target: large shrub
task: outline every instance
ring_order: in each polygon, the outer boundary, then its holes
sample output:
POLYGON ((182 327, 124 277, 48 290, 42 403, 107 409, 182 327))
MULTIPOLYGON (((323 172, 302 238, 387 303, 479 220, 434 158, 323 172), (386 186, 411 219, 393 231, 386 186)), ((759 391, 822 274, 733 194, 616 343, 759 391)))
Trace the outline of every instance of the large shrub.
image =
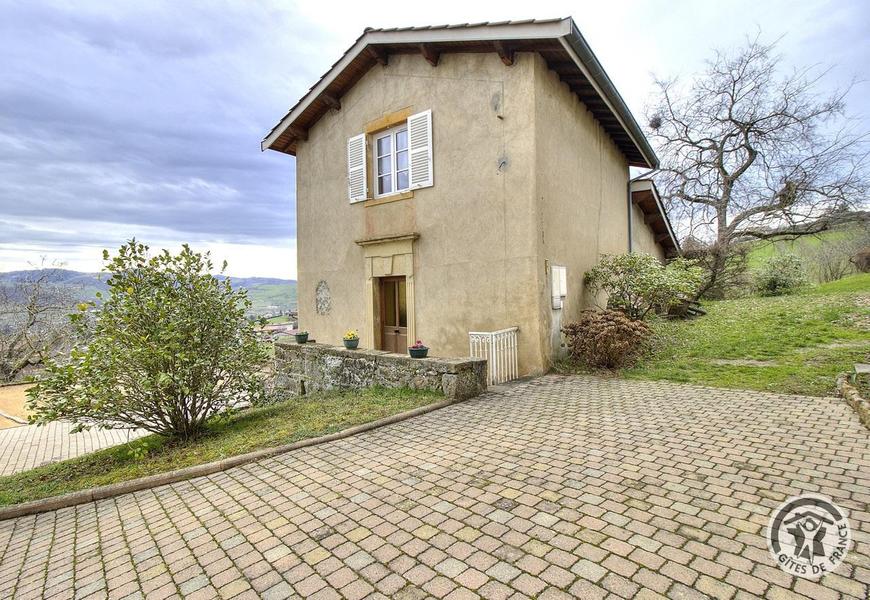
POLYGON ((755 284, 758 292, 764 296, 772 296, 788 294, 796 291, 807 284, 805 272, 799 257, 791 254, 783 254, 771 257, 764 264, 756 276, 755 284))
POLYGON ((587 310, 582 312, 579 320, 562 327, 570 354, 573 359, 591 367, 613 369, 628 366, 634 363, 644 350, 652 332, 646 323, 640 320, 632 320, 623 312, 612 310, 587 310))
POLYGON ((79 430, 93 426, 108 428, 141 428, 154 433, 186 439, 200 434, 209 418, 243 401, 256 401, 264 388, 258 372, 268 356, 244 315, 250 304, 245 291, 233 289, 229 280, 220 280, 212 275, 213 265, 208 254, 194 253, 186 244, 177 256, 166 251, 151 257, 146 246, 132 241, 122 247, 113 259, 104 251, 110 294, 101 306, 91 303, 80 305, 80 312, 72 317, 76 327, 93 329, 88 344, 75 346, 67 363, 49 362, 46 375, 30 392, 29 408, 34 422, 43 423, 61 418, 75 422, 79 430))
POLYGON ((599 263, 586 274, 585 281, 593 293, 603 292, 607 294, 607 308, 622 311, 632 319, 641 320, 654 310, 664 311, 695 294, 702 280, 702 270, 691 262, 680 258, 676 259, 665 265, 651 255, 642 253, 629 253, 618 255, 603 255, 599 263))

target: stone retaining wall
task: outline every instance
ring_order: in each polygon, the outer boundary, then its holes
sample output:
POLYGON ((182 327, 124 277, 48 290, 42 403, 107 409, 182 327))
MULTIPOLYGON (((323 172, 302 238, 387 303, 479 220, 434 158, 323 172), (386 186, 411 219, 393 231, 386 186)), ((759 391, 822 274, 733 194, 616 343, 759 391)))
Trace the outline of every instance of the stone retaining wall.
POLYGON ((349 350, 342 347, 314 343, 298 344, 287 341, 275 343, 275 362, 274 387, 291 395, 301 395, 311 391, 337 389, 356 389, 380 385, 386 387, 404 387, 442 392, 449 399, 463 400, 479 395, 486 390, 486 360, 478 358, 436 358, 414 359, 409 356, 368 349, 349 350))
POLYGON ((856 387, 851 384, 849 375, 842 373, 837 377, 837 388, 841 395, 846 401, 856 412, 860 421, 864 424, 867 429, 870 429, 870 400, 863 398, 856 387))

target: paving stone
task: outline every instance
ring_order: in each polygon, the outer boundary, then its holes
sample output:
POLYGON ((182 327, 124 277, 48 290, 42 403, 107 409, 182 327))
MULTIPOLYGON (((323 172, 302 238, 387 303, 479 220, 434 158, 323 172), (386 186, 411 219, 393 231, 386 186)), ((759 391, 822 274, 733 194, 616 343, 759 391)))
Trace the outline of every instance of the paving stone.
POLYGON ((804 579, 798 579, 795 584, 794 591, 815 600, 836 600, 841 596, 837 590, 824 587, 820 582, 815 582, 804 579))
POLYGON ((530 575, 526 573, 523 573, 511 583, 512 587, 521 593, 531 597, 534 597, 547 587, 547 583, 539 578, 530 575))
POLYGON ((490 581, 478 590, 477 591, 480 596, 488 600, 505 600, 510 597, 515 593, 513 589, 502 583, 497 581, 490 581))
POLYGON ((590 581, 597 582, 601 580, 608 571, 602 566, 586 559, 582 559, 574 564, 571 569, 573 573, 590 581))
POLYGON ((644 588, 647 588, 663 595, 672 584, 671 580, 664 576, 644 568, 643 568, 633 576, 632 580, 644 588))
POLYGON ((503 583, 508 583, 522 573, 517 568, 503 561, 499 561, 485 572, 487 575, 503 583))
POLYGON ((447 558, 447 559, 435 566, 435 570, 447 577, 455 578, 469 567, 461 561, 454 558, 447 558))
POLYGON ((551 565, 546 570, 541 573, 538 577, 555 587, 560 588, 564 588, 570 585, 575 580, 575 575, 563 568, 556 565, 551 565))
POLYGON ((610 555, 601 563, 607 570, 625 577, 630 577, 639 569, 638 565, 633 562, 615 555, 610 555))
POLYGON ((475 591, 489 581, 489 579, 486 574, 474 568, 469 568, 455 577, 454 579, 458 585, 475 591))
POLYGON ((701 575, 696 584, 697 589, 717 600, 728 600, 734 597, 737 591, 734 586, 712 578, 706 575, 701 575))
POLYGON ((422 587, 425 591, 437 598, 443 598, 452 592, 458 586, 445 576, 437 576, 422 585, 422 587))
POLYGON ((636 594, 639 588, 639 586, 624 577, 610 572, 601 582, 602 587, 623 598, 633 598, 636 594))

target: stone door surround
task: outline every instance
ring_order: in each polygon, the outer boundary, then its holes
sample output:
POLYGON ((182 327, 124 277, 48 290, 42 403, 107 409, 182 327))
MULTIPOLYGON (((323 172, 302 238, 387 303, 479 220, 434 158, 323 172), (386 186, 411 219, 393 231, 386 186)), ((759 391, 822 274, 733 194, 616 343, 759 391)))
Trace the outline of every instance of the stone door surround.
POLYGON ((415 312, 414 259, 413 251, 414 243, 420 236, 417 232, 408 233, 355 240, 364 250, 366 280, 364 293, 366 298, 366 331, 375 348, 379 347, 381 334, 379 287, 376 283, 375 278, 402 276, 406 277, 407 327, 407 338, 411 344, 416 339, 415 312))

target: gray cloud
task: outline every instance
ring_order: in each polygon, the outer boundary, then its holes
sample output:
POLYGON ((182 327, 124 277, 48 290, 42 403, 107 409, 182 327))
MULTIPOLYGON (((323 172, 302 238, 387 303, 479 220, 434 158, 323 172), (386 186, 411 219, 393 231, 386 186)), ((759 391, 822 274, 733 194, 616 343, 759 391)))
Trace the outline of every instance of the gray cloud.
MULTIPOLYGON (((292 158, 259 151, 258 141, 277 116, 275 105, 289 105, 287 70, 281 63, 291 53, 288 44, 263 37, 280 22, 285 39, 314 47, 318 43, 303 23, 272 7, 252 4, 147 3, 88 6, 23 2, 4 7, 0 27, 0 158, 0 214, 10 220, 37 225, 46 218, 74 221, 118 223, 126 232, 131 226, 160 227, 177 233, 178 240, 214 238, 233 243, 291 243, 295 236, 292 158), (264 85, 271 72, 271 85, 264 85)), ((33 231, 17 227, 2 227, 3 243, 38 241, 33 231)), ((109 244, 116 242, 113 231, 104 231, 89 242, 109 244)), ((296 75, 305 82, 316 76, 297 64, 296 75)))

